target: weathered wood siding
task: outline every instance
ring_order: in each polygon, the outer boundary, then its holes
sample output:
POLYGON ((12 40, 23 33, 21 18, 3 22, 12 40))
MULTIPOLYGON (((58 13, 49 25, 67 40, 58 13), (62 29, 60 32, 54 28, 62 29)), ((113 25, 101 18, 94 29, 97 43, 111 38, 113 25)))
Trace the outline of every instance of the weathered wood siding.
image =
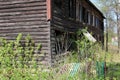
MULTIPOLYGON (((89 10, 90 12, 96 16, 103 22, 103 17, 99 11, 94 8, 94 6, 89 3, 88 4, 88 0, 73 0, 77 2, 75 3, 74 7, 76 7, 76 18, 70 18, 68 14, 69 13, 68 10, 69 12, 68 1, 70 0, 67 0, 63 1, 61 11, 59 9, 57 12, 56 7, 56 6, 54 2, 54 0, 52 0, 52 14, 51 29, 51 46, 52 52, 51 50, 52 54, 52 63, 54 63, 57 61, 55 60, 56 58, 57 53, 55 51, 55 30, 58 30, 64 32, 64 31, 68 32, 72 33, 70 32, 75 32, 80 29, 85 28, 87 25, 89 32, 92 32, 93 34, 97 34, 101 36, 101 41, 104 42, 104 37, 103 35, 104 31, 103 33, 104 29, 104 28, 103 24, 101 27, 97 27, 81 22, 80 21, 79 17, 80 19, 79 9, 79 5, 78 3, 82 4, 82 6, 83 6, 89 10)), ((97 38, 96 35, 95 37, 97 38)))
MULTIPOLYGON (((62 13, 59 13, 59 11, 56 11, 56 6, 54 2, 54 0, 52 0, 52 13, 51 28, 51 50, 52 54, 51 52, 52 57, 51 55, 52 61, 52 63, 55 64, 62 62, 60 59, 59 57, 58 59, 58 55, 60 57, 61 56, 59 53, 59 55, 56 53, 55 48, 55 41, 56 43, 55 38, 55 30, 61 31, 64 32, 72 32, 76 31, 77 28, 81 26, 82 28, 82 25, 81 24, 76 22, 75 20, 71 19, 69 19, 67 13, 68 15, 68 0, 65 0, 62 7, 62 13)), ((64 59, 61 58, 63 61, 64 59)))
MULTIPOLYGON (((0 0, 0 37, 6 38, 6 39, 10 40, 14 40, 16 36, 20 33, 22 33, 24 37, 25 36, 28 34, 30 34, 32 38, 35 42, 36 44, 41 43, 42 45, 42 52, 46 53, 46 55, 44 56, 46 56, 44 61, 42 61, 46 64, 49 63, 51 57, 50 56, 50 22, 47 22, 47 18, 46 14, 47 10, 46 5, 46 0, 0 0)), ((38 62, 41 58, 38 56, 40 55, 37 55, 38 59, 38 62)))
MULTIPOLYGON (((92 32, 94 37, 99 41, 101 41, 104 45, 104 19, 103 15, 92 3, 88 0, 81 0, 80 2, 80 6, 81 5, 87 9, 93 16, 98 18, 100 20, 101 24, 102 25, 98 26, 93 25, 95 26, 87 24, 86 25, 88 26, 89 32, 92 32), (90 2, 90 3, 89 4, 89 2, 90 2)), ((79 0, 78 1, 79 3, 79 0)))

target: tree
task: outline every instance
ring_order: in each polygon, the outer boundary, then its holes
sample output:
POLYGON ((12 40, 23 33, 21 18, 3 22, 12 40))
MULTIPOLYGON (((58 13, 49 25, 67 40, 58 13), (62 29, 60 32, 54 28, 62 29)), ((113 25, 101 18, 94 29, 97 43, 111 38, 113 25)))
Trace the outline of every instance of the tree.
POLYGON ((100 3, 99 6, 106 18, 105 21, 105 25, 106 35, 106 39, 105 37, 106 41, 106 51, 108 51, 108 38, 109 24, 109 20, 111 20, 110 15, 110 9, 111 9, 110 5, 111 3, 109 1, 105 0, 98 0, 98 3, 100 3))
POLYGON ((99 4, 100 2, 99 6, 102 11, 104 14, 106 18, 105 22, 106 20, 105 24, 107 25, 105 26, 106 30, 105 28, 106 32, 106 51, 108 51, 108 33, 110 29, 110 31, 114 31, 114 29, 115 25, 117 28, 118 43, 118 51, 120 54, 120 1, 118 0, 108 0, 110 1, 106 0, 97 0, 98 2, 99 4))
POLYGON ((116 17, 115 23, 116 21, 117 30, 118 42, 118 53, 120 53, 120 0, 111 0, 112 11, 113 11, 116 17))
POLYGON ((117 30, 118 42, 118 53, 120 53, 120 5, 118 0, 113 0, 114 4, 114 7, 116 16, 116 20, 117 30))

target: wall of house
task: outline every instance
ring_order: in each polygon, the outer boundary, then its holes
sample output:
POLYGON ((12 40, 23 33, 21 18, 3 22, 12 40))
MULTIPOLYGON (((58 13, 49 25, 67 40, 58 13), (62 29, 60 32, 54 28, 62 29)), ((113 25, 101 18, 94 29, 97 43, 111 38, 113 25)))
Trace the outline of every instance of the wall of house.
MULTIPOLYGON (((56 35, 60 35, 62 40, 63 37, 63 40, 64 40, 63 36, 64 37, 66 37, 62 35, 72 33, 76 31, 77 31, 78 27, 82 26, 81 24, 76 22, 75 19, 70 18, 69 15, 68 8, 69 10, 68 5, 69 7, 68 2, 70 0, 63 0, 65 1, 60 0, 52 0, 52 16, 51 20, 52 18, 51 23, 51 47, 52 57, 51 55, 52 59, 52 63, 55 64, 53 63, 58 63, 63 62, 58 58, 62 56, 61 55, 60 53, 57 53, 56 48, 56 44, 61 43, 62 41, 60 42, 56 42, 56 38, 58 39, 59 36, 56 35), (56 2, 58 1, 58 3, 56 2), (60 2, 62 1, 62 3, 60 2)), ((64 53, 64 51, 63 49, 61 53, 64 53)), ((62 57, 61 59, 63 60, 62 57)))
MULTIPOLYGON (((84 23, 88 26, 90 26, 88 28, 90 32, 92 32, 94 36, 97 40, 102 42, 103 44, 104 42, 103 38, 104 40, 104 33, 103 35, 104 31, 104 21, 103 23, 104 19, 104 18, 101 12, 96 9, 93 4, 87 2, 90 2, 86 0, 80 0, 82 1, 77 0, 77 2, 80 8, 81 6, 85 8, 86 13, 84 15, 85 17, 87 12, 88 14, 88 18, 85 19, 88 19, 88 22, 81 21, 83 23, 84 23), (91 24, 91 14, 93 18, 93 22, 91 24)), ((80 21, 80 15, 77 15, 77 20, 79 20, 80 21)), ((81 12, 83 10, 79 10, 79 7, 77 10, 81 12)))
POLYGON ((51 59, 50 50, 50 22, 47 21, 47 17, 46 12, 47 14, 46 0, 1 0, 0 3, 0 37, 7 38, 5 39, 11 40, 15 40, 15 37, 20 33, 22 33, 24 38, 27 34, 30 34, 32 38, 35 42, 35 44, 41 43, 42 45, 42 53, 47 53, 43 56, 39 56, 39 54, 36 54, 35 57, 37 57, 38 62, 42 63, 47 64, 50 63, 51 59), (41 61, 42 59, 42 62, 41 61))
MULTIPOLYGON (((103 27, 99 24, 100 25, 96 25, 96 19, 95 21, 96 17, 100 22, 101 20, 101 24, 103 21, 103 17, 101 13, 97 10, 96 9, 95 7, 94 7, 84 0, 85 1, 78 1, 78 2, 80 6, 81 8, 81 6, 84 7, 85 11, 84 17, 85 15, 86 17, 86 11, 88 14, 88 18, 87 19, 91 18, 91 15, 93 16, 93 22, 91 23, 92 22, 89 23, 90 20, 91 22, 91 20, 92 19, 88 20, 88 22, 80 21, 90 26, 92 26, 96 29, 95 30, 98 28, 103 29, 100 27, 103 27)), ((80 9, 79 11, 81 11, 80 9)), ((78 16, 79 18, 79 15, 78 16)), ((83 16, 83 15, 82 14, 82 16, 83 16)))
MULTIPOLYGON (((103 29, 104 29, 103 24, 103 17, 99 11, 88 3, 87 0, 64 0, 66 1, 58 0, 52 0, 52 13, 51 28, 51 47, 52 57, 51 55, 52 59, 52 63, 55 63, 56 62, 55 58, 56 60, 56 55, 60 55, 62 54, 57 54, 56 51, 56 31, 58 31, 62 33, 67 32, 68 34, 73 33, 74 33, 78 30, 86 27, 87 25, 89 32, 92 32, 95 38, 100 41, 104 42, 103 29), (81 8, 80 10, 80 6, 83 6, 86 10, 86 11, 90 12, 93 16, 97 17, 101 22, 101 26, 99 23, 99 26, 97 26, 93 25, 93 21, 92 24, 89 24, 85 22, 80 17, 81 13, 80 12, 81 8), (69 2, 72 1, 71 3, 69 2), (70 7, 71 6, 73 7, 70 7)), ((86 17, 85 12, 82 16, 83 18, 83 16, 86 17)))

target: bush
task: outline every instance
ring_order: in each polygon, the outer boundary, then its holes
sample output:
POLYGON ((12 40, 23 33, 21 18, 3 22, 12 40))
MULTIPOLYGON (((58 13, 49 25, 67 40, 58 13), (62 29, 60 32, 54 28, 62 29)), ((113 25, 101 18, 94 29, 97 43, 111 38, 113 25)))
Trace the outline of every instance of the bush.
POLYGON ((0 80, 38 80, 43 79, 41 80, 46 80, 47 76, 48 78, 49 73, 45 72, 43 72, 39 69, 35 66, 37 66, 36 62, 33 57, 33 54, 34 56, 35 52, 39 52, 41 48, 41 44, 38 44, 36 48, 34 42, 31 38, 30 35, 26 35, 28 36, 24 39, 23 39, 22 34, 19 34, 16 39, 17 40, 12 41, 8 41, 5 39, 1 38, 0 41, 0 46, 1 44, 0 49, 0 80), (30 62, 32 62, 32 67, 29 65, 31 65, 30 62), (22 42, 22 38, 24 41, 25 42, 22 42))

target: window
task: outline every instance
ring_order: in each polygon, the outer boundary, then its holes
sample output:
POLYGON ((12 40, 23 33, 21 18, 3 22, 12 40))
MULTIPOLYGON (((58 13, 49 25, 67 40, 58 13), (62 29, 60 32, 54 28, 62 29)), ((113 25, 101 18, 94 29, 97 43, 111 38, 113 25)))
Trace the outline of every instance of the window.
POLYGON ((62 8, 62 0, 54 0, 55 6, 60 9, 62 8))
POLYGON ((54 5, 55 5, 54 9, 55 7, 54 12, 57 13, 61 14, 62 12, 62 0, 54 0, 54 5))
POLYGON ((104 29, 104 22, 101 21, 100 26, 103 31, 104 29))
POLYGON ((94 26, 96 26, 96 24, 97 20, 95 19, 97 19, 94 15, 94 26))
POLYGON ((86 8, 82 7, 82 21, 85 22, 85 9, 86 8))
POLYGON ((82 22, 82 7, 83 6, 79 5, 79 12, 80 18, 80 22, 82 22))
POLYGON ((80 5, 79 6, 80 19, 81 22, 90 23, 90 15, 89 11, 86 11, 88 10, 84 7, 80 5))
POLYGON ((90 12, 86 11, 85 15, 86 19, 85 17, 85 22, 88 23, 88 18, 89 20, 88 15, 89 17, 89 13, 90 12))
POLYGON ((93 25, 93 15, 91 13, 90 20, 90 24, 93 25))
POLYGON ((95 25, 96 27, 100 27, 100 21, 98 17, 96 17, 95 20, 95 25))
POLYGON ((69 17, 74 18, 76 18, 76 0, 69 0, 69 6, 68 4, 69 10, 69 17))
POLYGON ((93 24, 91 25, 95 26, 95 16, 93 16, 93 24))
POLYGON ((90 19, 91 15, 89 11, 88 16, 88 23, 90 26, 90 19))
POLYGON ((99 27, 100 23, 99 19, 96 17, 96 25, 94 26, 99 27))

